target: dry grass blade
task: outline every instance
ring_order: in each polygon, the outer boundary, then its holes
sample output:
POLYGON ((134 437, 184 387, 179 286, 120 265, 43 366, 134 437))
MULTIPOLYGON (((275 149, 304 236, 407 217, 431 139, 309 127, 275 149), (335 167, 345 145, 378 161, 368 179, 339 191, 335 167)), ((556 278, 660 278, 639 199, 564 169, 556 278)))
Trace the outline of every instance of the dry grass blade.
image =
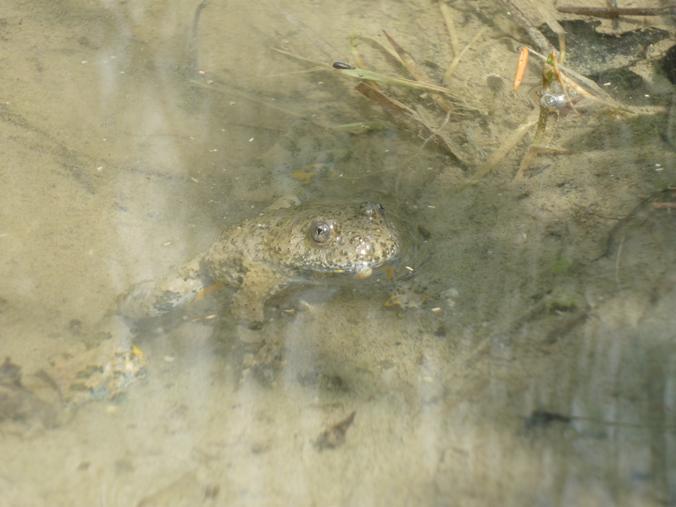
POLYGON ((500 162, 521 142, 531 128, 538 122, 539 112, 536 110, 528 117, 526 121, 515 130, 509 136, 478 169, 473 182, 477 182, 497 167, 500 162))
POLYGON ((383 30, 383 33, 392 47, 400 62, 413 78, 419 81, 430 81, 430 77, 419 67, 411 55, 397 43, 389 33, 383 30))
POLYGON ((452 54, 456 56, 459 49, 459 43, 455 29, 453 20, 453 16, 449 7, 444 0, 441 0, 439 4, 440 10, 446 26, 449 36, 449 42, 451 49, 452 54))
POLYGON ((393 127, 386 122, 377 120, 371 121, 363 121, 327 126, 330 129, 341 132, 348 132, 356 135, 374 131, 387 129, 393 127))
POLYGON ((366 64, 361 54, 358 50, 357 37, 355 36, 350 38, 350 46, 354 64, 358 67, 366 67, 366 64))
MULTIPOLYGON (((403 65, 403 63, 397 54, 389 47, 385 45, 375 38, 366 36, 355 36, 352 41, 359 40, 364 41, 378 49, 382 51, 394 60, 403 65)), ((357 63, 357 67, 365 68, 365 65, 357 63)))
MULTIPOLYGON (((431 79, 416 63, 412 56, 405 50, 384 30, 382 31, 386 37, 399 58, 401 63, 411 75, 416 80, 425 82, 429 82, 431 79)), ((446 112, 449 112, 453 109, 450 103, 446 99, 433 93, 432 98, 439 107, 446 112)))
POLYGON ((558 119, 557 113, 549 111, 543 107, 540 107, 536 131, 532 141, 521 161, 520 165, 517 172, 514 177, 514 180, 521 180, 529 169, 539 153, 562 154, 569 153, 564 149, 551 146, 549 143, 553 134, 547 132, 547 123, 550 118, 558 119))
POLYGON ((457 54, 449 66, 444 76, 444 82, 448 85, 452 76, 460 62, 462 58, 469 49, 479 38, 485 31, 487 27, 482 27, 474 36, 466 46, 462 50, 459 54, 457 54))
MULTIPOLYGON (((206 83, 195 79, 191 79, 190 83, 201 88, 224 95, 238 97, 264 106, 268 108, 285 114, 291 116, 302 119, 308 119, 303 115, 284 108, 261 99, 258 97, 227 87, 223 83, 215 82, 206 83)), ((311 120, 307 120, 322 127, 324 126, 311 120)))
POLYGON ((404 78, 388 75, 365 69, 356 68, 352 69, 340 69, 337 71, 344 75, 354 78, 367 81, 371 81, 383 84, 394 85, 440 93, 450 97, 455 97, 454 93, 449 89, 445 87, 431 83, 412 80, 404 78))
MULTIPOLYGON (((546 22, 537 6, 533 4, 531 0, 500 0, 510 14, 513 20, 526 31, 533 42, 541 51, 547 53, 553 49, 549 42, 537 28, 546 22)), ((555 19, 555 13, 551 18, 555 19)))
POLYGON ((376 86, 371 83, 361 82, 354 88, 366 97, 378 104, 384 109, 392 114, 395 119, 412 121, 417 125, 423 128, 429 138, 431 137, 459 162, 465 166, 467 166, 466 162, 449 144, 446 139, 442 136, 415 111, 399 101, 393 98, 388 96, 376 86))
POLYGON ((395 85, 435 92, 443 94, 447 96, 455 98, 455 96, 451 90, 445 87, 431 83, 412 80, 395 76, 392 76, 361 68, 343 69, 335 69, 329 65, 306 58, 286 51, 278 48, 273 48, 274 51, 289 57, 318 66, 327 70, 336 71, 344 75, 354 78, 366 81, 371 81, 383 84, 395 85))
POLYGON ((309 59, 295 54, 284 50, 279 48, 272 48, 273 51, 297 60, 319 66, 330 70, 331 66, 323 62, 320 62, 309 59))
POLYGON ((360 93, 378 104, 386 110, 390 112, 399 113, 405 113, 411 116, 415 116, 415 112, 403 103, 386 95, 382 90, 370 83, 360 83, 354 88, 360 93))

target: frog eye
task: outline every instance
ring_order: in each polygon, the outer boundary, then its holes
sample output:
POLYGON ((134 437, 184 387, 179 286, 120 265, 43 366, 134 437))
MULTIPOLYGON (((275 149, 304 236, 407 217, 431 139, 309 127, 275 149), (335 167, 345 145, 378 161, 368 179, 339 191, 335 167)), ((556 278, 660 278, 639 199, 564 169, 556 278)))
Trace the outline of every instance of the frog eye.
POLYGON ((330 224, 326 222, 320 221, 316 221, 311 224, 310 230, 310 234, 313 240, 318 243, 324 243, 330 239, 332 234, 332 228, 330 224))

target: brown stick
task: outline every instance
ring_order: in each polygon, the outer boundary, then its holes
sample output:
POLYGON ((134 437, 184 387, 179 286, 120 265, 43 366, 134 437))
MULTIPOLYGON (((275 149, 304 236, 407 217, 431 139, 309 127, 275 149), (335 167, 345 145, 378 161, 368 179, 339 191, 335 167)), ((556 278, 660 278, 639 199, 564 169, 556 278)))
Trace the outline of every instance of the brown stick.
POLYGON ((671 6, 648 8, 638 8, 628 7, 624 8, 618 7, 592 7, 560 6, 556 9, 562 13, 575 14, 591 16, 610 19, 615 19, 621 16, 657 16, 669 14, 676 14, 676 6, 671 6))

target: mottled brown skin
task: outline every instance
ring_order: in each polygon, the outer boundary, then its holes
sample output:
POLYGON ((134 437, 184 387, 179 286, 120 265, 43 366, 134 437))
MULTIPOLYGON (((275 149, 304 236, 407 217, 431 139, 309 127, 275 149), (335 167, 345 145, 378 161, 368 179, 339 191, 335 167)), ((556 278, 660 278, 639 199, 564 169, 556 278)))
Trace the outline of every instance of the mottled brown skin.
POLYGON ((237 290, 233 298, 233 313, 238 319, 248 321, 262 321, 265 301, 291 282, 309 273, 348 273, 360 278, 367 278, 372 270, 398 257, 400 249, 399 233, 380 204, 367 202, 329 205, 309 204, 283 209, 271 209, 224 231, 216 242, 204 253, 183 266, 174 274, 158 282, 145 282, 133 288, 121 301, 120 314, 135 319, 159 316, 191 300, 209 283, 220 282, 237 290))

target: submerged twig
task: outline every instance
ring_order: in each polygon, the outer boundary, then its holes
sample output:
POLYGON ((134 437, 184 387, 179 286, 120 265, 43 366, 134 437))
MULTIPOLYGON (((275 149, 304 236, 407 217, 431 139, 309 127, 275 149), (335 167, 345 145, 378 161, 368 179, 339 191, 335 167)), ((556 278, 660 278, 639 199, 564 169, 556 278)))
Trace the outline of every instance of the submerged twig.
POLYGON ((676 15, 676 6, 672 5, 649 8, 627 7, 598 7, 558 6, 557 10, 562 13, 582 15, 610 19, 615 19, 624 16, 651 16, 676 15))
POLYGON ((197 71, 199 67, 198 36, 199 28, 199 24, 202 12, 207 6, 209 0, 201 0, 195 10, 193 17, 193 21, 190 34, 187 43, 187 51, 190 62, 190 70, 192 74, 197 71))

